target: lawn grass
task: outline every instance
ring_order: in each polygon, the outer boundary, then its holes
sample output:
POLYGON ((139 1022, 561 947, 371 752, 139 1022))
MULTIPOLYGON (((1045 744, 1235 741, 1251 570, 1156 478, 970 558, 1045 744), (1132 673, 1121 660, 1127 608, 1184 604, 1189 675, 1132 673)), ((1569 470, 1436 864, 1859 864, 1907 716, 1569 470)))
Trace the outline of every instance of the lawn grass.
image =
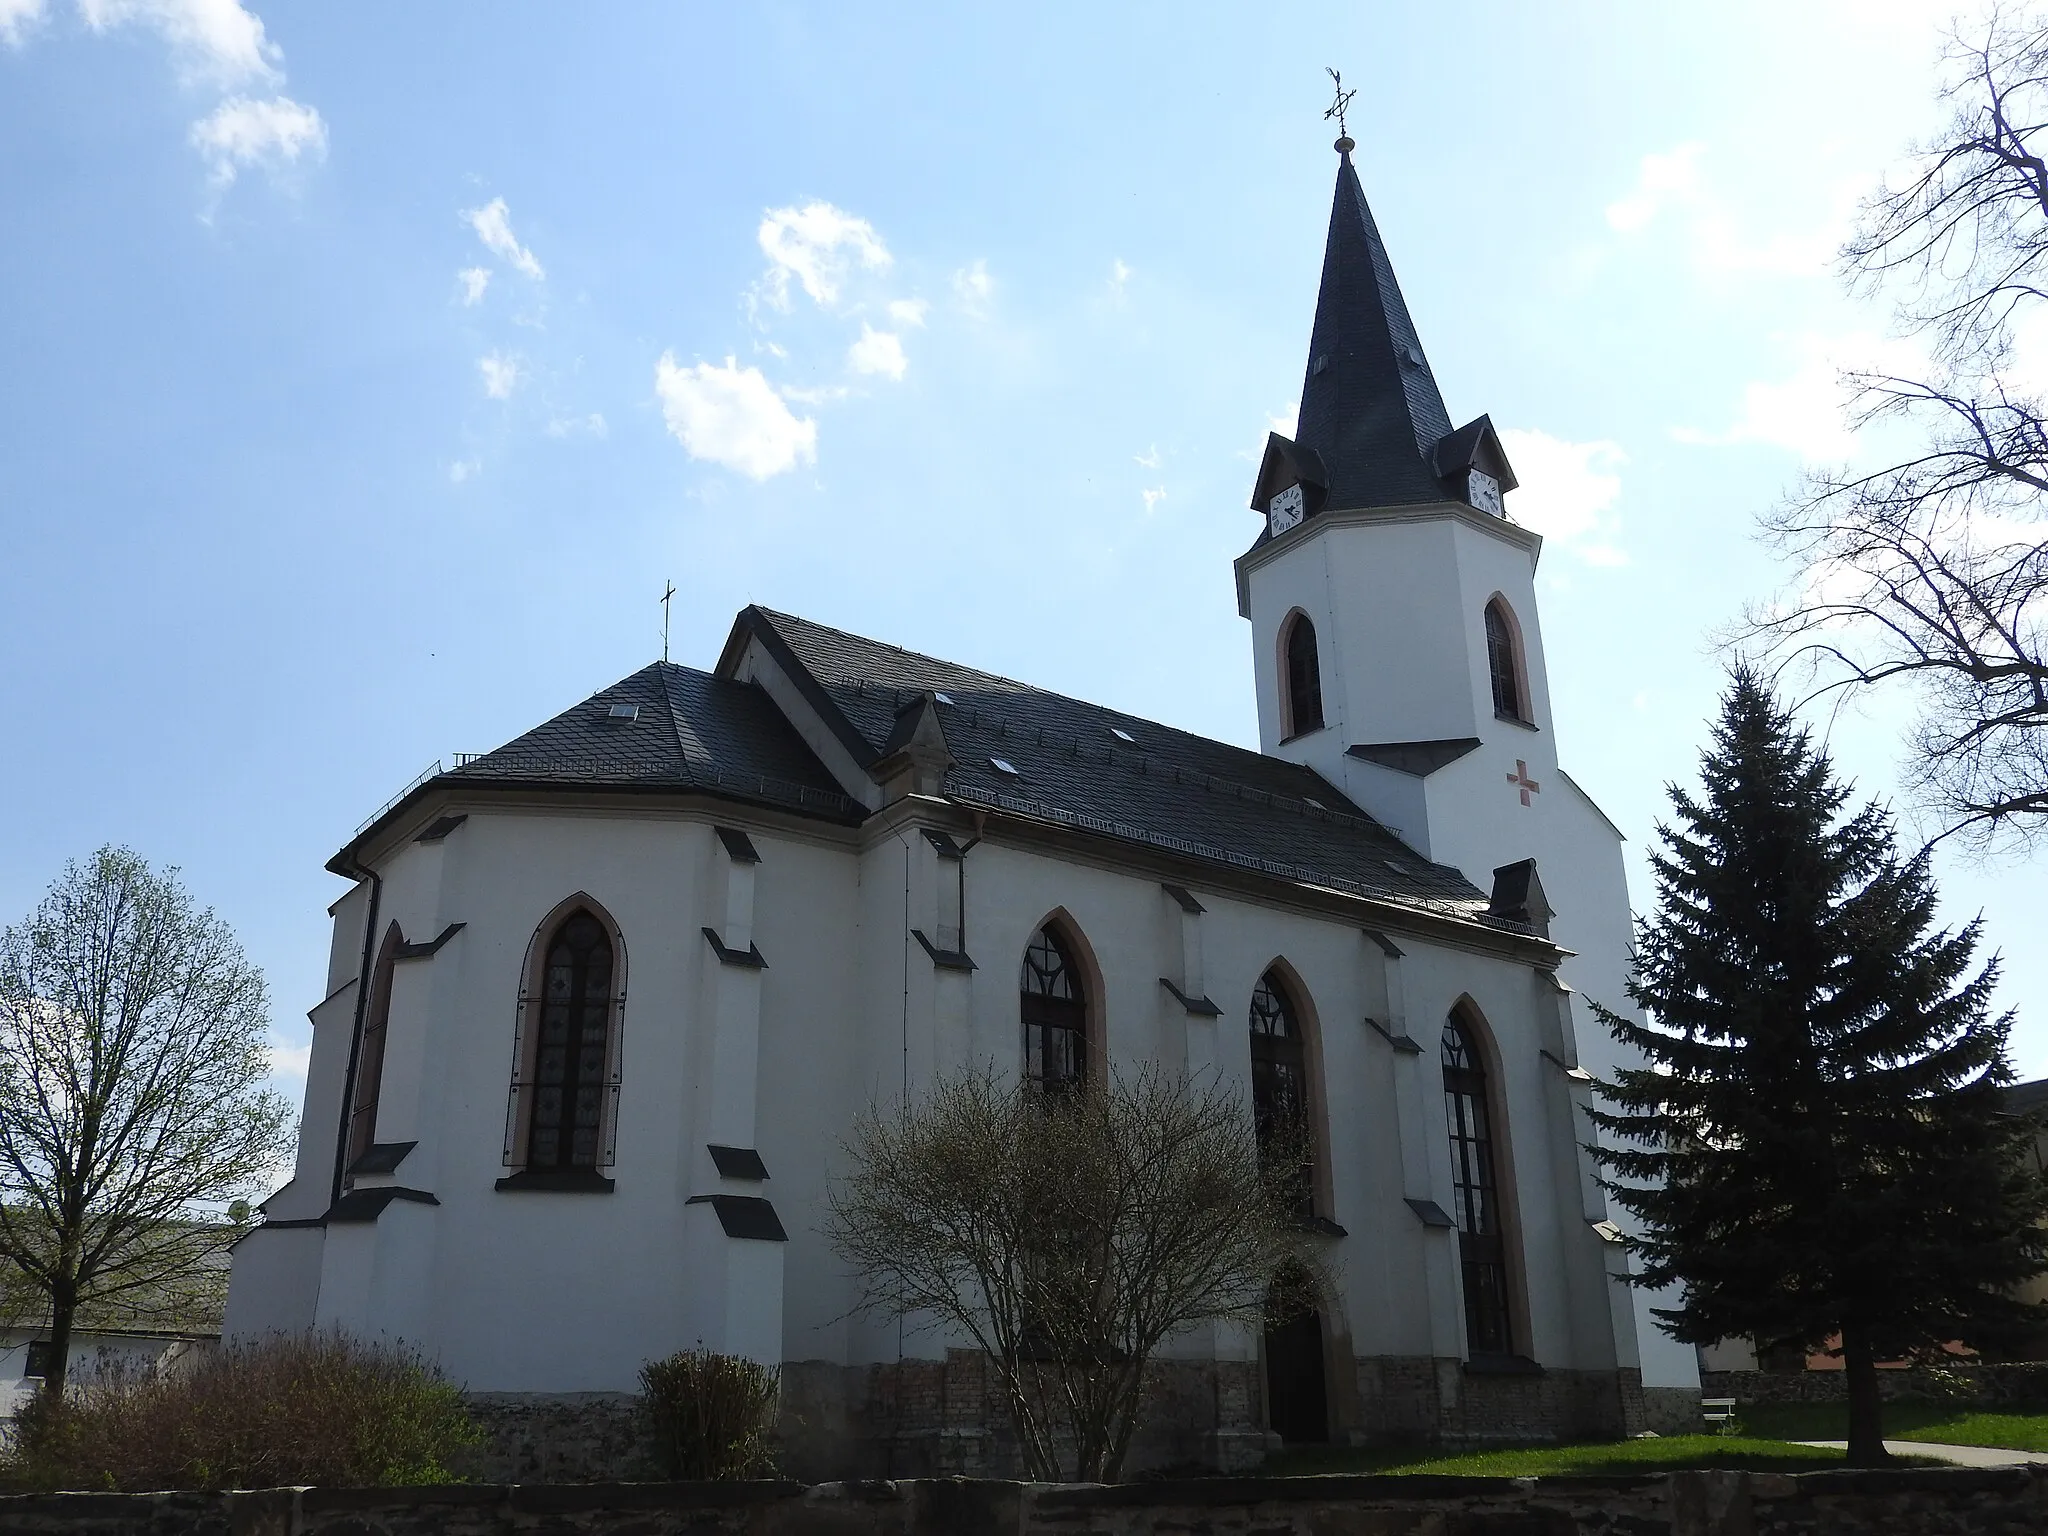
MULTIPOLYGON (((1887 1439, 2048 1452, 2048 1412, 2022 1407, 1998 1412, 1973 1406, 1893 1400, 1883 1406, 1882 1429, 1887 1439)), ((1841 1402, 1806 1404, 1739 1404, 1736 1415, 1746 1433, 1797 1440, 1844 1439, 1847 1434, 1847 1406, 1841 1402)))
POLYGON ((1447 1454, 1439 1449, 1300 1447, 1271 1455, 1260 1469, 1264 1475, 1373 1474, 1520 1477, 1572 1475, 1652 1474, 1683 1469, 1715 1469, 1794 1472, 1823 1470, 1844 1465, 1843 1453, 1763 1437, 1701 1435, 1583 1444, 1521 1446, 1447 1454))

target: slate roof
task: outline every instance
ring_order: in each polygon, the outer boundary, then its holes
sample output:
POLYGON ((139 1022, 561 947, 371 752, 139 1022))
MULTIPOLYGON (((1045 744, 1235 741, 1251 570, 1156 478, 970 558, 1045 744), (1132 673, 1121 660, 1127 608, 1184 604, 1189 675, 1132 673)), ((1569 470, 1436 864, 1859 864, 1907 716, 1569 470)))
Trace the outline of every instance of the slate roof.
POLYGON ((1308 768, 1056 693, 758 607, 741 613, 725 655, 736 659, 743 634, 759 635, 787 668, 794 663, 816 688, 812 696, 858 761, 868 766, 884 755, 902 712, 929 691, 939 695, 939 717, 955 762, 944 782, 945 793, 962 801, 1018 812, 1227 864, 1475 918, 1486 900, 1458 871, 1426 861, 1308 768), (1018 770, 1010 775, 993 765, 997 758, 1018 770))
POLYGON ((1435 446, 1452 432, 1451 422, 1347 149, 1342 152, 1295 439, 1318 454, 1326 471, 1329 508, 1379 507, 1442 501, 1445 495, 1434 465, 1435 446))
POLYGON ((616 788, 700 790, 779 805, 838 819, 858 819, 862 808, 847 797, 761 688, 685 667, 655 662, 499 748, 461 764, 444 778, 616 788), (610 714, 614 704, 637 705, 637 718, 621 721, 610 714))

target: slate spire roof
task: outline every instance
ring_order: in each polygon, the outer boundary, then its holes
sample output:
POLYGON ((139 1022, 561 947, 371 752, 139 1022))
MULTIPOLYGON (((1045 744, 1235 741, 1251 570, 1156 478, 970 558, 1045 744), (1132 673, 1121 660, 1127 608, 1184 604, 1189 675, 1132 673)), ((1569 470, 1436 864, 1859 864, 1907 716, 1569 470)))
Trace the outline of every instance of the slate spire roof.
POLYGON ((1296 482, 1303 485, 1307 511, 1389 507, 1466 499, 1465 471, 1480 466, 1508 490, 1516 484, 1489 418, 1482 416, 1455 431, 1351 157, 1352 140, 1338 140, 1340 159, 1294 440, 1271 436, 1252 504, 1262 511, 1272 493, 1296 482))
POLYGON ((1433 460, 1435 446, 1452 432, 1452 424, 1347 148, 1341 154, 1300 407, 1296 443, 1315 452, 1323 464, 1330 508, 1369 507, 1443 500, 1433 460))

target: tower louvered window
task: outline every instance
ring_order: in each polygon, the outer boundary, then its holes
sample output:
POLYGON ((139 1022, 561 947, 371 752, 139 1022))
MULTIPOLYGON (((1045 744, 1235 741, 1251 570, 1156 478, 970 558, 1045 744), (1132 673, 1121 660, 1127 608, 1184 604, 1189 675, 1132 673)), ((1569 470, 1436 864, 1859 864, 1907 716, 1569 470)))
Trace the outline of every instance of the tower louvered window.
POLYGON ((1512 628, 1500 602, 1488 603, 1484 616, 1493 702, 1496 713, 1520 720, 1527 719, 1512 628))
POLYGON ((533 1070, 532 1105, 526 1164, 531 1170, 596 1169, 600 1160, 606 1092, 606 1068, 613 1001, 613 949, 605 928, 590 912, 578 910, 562 921, 545 950, 533 1070))
POLYGON ((1288 708, 1287 735, 1296 736, 1323 727, 1324 721, 1318 650, 1314 625, 1305 615, 1297 614, 1288 630, 1286 646, 1286 661, 1288 708))
POLYGON ((1085 996, 1078 971, 1061 937, 1049 926, 1039 930, 1026 948, 1020 975, 1020 1011, 1023 1030, 1026 1080, 1042 1089, 1056 1092, 1080 1087, 1086 1079, 1087 1013, 1085 996))
POLYGON ((1505 1256, 1487 1078, 1483 1063, 1460 1020, 1454 1016, 1447 1024, 1442 1041, 1442 1074, 1450 1139, 1455 1221, 1459 1235, 1469 1353, 1476 1355, 1512 1354, 1505 1256))

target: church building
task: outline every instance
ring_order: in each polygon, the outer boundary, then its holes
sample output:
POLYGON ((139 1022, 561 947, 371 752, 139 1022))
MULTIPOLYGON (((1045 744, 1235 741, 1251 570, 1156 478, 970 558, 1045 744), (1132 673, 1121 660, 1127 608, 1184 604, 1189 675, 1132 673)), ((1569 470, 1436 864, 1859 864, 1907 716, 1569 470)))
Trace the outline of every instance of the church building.
POLYGON ((1234 571, 1253 650, 1260 751, 1251 751, 759 606, 740 611, 712 668, 651 664, 503 746, 426 779, 378 814, 327 866, 354 884, 336 904, 294 1175, 235 1252, 227 1334, 334 1326, 414 1344, 470 1390, 574 1407, 578 1394, 632 1392, 643 1361, 702 1346, 780 1367, 786 1470, 803 1477, 1015 1470, 999 1402, 961 1342, 852 1314, 857 1288, 818 1231, 853 1119, 979 1063, 1052 1084, 1159 1064, 1305 1104, 1315 1149, 1311 1222, 1334 1279, 1317 1312, 1264 1330, 1211 1327, 1177 1339, 1132 1464, 1248 1465, 1280 1441, 1581 1437, 1697 1424, 1694 1354, 1653 1329, 1584 1143, 1591 1083, 1616 1052, 1585 999, 1624 1009, 1630 919, 1620 834, 1558 764, 1534 581, 1542 540, 1511 517, 1516 477, 1488 416, 1453 426, 1343 139, 1295 437, 1270 436, 1251 494, 1258 530, 1234 571))

